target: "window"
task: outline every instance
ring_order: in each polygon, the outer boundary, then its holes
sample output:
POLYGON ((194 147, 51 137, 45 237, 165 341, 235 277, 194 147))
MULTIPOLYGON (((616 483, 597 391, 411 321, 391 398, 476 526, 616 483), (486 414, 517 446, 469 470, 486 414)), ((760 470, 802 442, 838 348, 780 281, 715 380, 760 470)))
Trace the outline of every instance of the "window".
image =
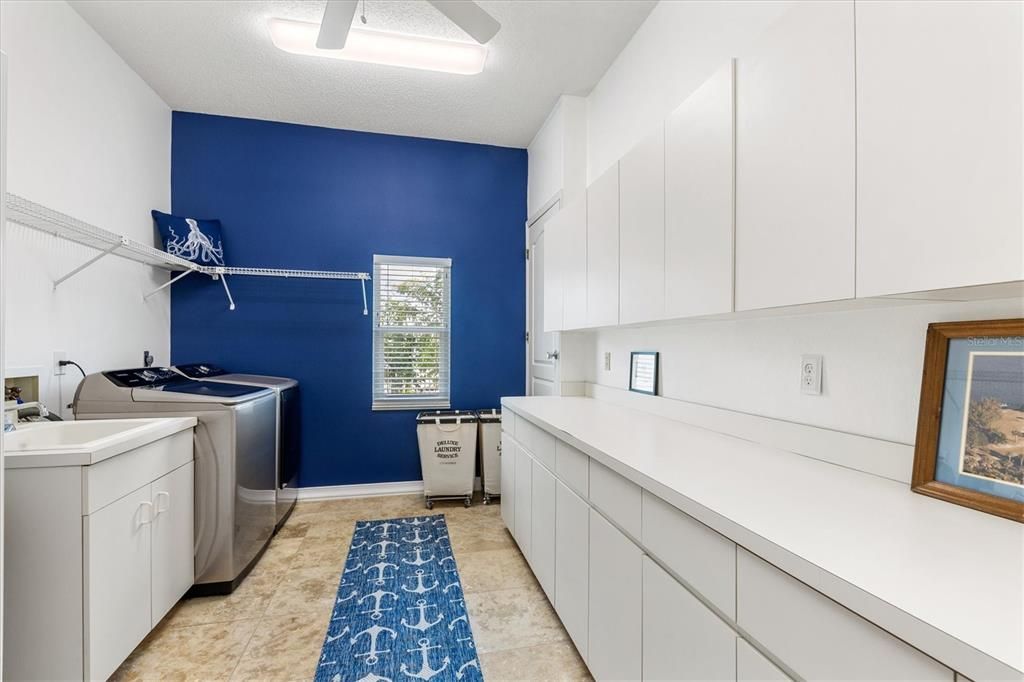
POLYGON ((450 404, 450 310, 451 288, 450 281, 451 259, 375 255, 373 281, 374 303, 373 350, 373 410, 436 408, 448 408, 450 404))

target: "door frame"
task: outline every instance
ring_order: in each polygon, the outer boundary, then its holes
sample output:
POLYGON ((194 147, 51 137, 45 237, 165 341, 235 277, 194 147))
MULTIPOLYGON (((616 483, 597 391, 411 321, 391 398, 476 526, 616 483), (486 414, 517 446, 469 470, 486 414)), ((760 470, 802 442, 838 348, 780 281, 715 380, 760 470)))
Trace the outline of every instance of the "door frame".
MULTIPOLYGON (((524 346, 525 360, 524 395, 530 396, 532 387, 532 344, 535 339, 536 335, 531 327, 533 318, 533 293, 531 285, 530 231, 533 226, 550 214, 554 210, 560 210, 563 192, 561 188, 549 199, 525 222, 524 229, 524 272, 526 297, 525 304, 525 321, 524 346)), ((558 363, 555 362, 555 387, 558 388, 559 380, 558 363)), ((560 395, 560 390, 555 393, 560 395)))

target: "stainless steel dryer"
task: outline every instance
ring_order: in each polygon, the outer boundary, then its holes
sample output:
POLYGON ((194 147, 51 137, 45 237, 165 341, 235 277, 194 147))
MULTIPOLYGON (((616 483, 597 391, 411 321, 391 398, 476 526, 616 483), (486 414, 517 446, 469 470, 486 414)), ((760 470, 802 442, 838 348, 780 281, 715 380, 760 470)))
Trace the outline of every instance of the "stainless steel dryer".
POLYGON ((282 526, 296 504, 298 492, 298 476, 301 452, 301 418, 299 384, 295 379, 271 376, 233 373, 210 363, 177 365, 172 368, 184 376, 199 380, 271 388, 278 398, 277 451, 277 477, 276 530, 282 526))
POLYGON ((73 406, 76 419, 91 419, 175 416, 195 416, 198 420, 195 435, 195 582, 190 595, 229 594, 244 578, 268 545, 275 525, 276 486, 275 471, 277 400, 273 390, 252 386, 192 381, 168 368, 141 368, 104 372, 86 376, 77 389, 73 406))

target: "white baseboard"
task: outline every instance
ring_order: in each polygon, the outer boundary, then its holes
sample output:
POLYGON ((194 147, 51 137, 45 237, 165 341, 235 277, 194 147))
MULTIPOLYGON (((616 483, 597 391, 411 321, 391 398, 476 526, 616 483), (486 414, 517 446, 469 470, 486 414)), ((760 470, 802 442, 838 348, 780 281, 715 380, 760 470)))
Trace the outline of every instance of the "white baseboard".
MULTIPOLYGON (((423 481, 387 482, 379 483, 310 487, 299 487, 297 493, 298 501, 339 499, 365 497, 388 496, 410 494, 422 494, 424 488, 423 481)), ((474 490, 481 490, 480 478, 476 476, 474 484, 474 490)))
POLYGON ((298 500, 317 500, 396 495, 423 493, 423 481, 405 481, 403 482, 393 482, 311 487, 299 487, 298 492, 298 500))

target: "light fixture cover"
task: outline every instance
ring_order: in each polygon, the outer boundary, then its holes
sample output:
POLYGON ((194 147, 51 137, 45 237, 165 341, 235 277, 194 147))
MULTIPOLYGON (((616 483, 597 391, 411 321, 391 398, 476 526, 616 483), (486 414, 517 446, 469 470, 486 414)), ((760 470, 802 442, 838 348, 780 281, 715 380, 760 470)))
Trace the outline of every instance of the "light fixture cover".
POLYGON ((339 50, 316 48, 316 42, 320 24, 275 18, 270 18, 268 23, 273 43, 279 49, 294 54, 443 72, 464 75, 474 75, 482 72, 487 54, 487 48, 479 44, 372 30, 352 28, 344 48, 339 50))

